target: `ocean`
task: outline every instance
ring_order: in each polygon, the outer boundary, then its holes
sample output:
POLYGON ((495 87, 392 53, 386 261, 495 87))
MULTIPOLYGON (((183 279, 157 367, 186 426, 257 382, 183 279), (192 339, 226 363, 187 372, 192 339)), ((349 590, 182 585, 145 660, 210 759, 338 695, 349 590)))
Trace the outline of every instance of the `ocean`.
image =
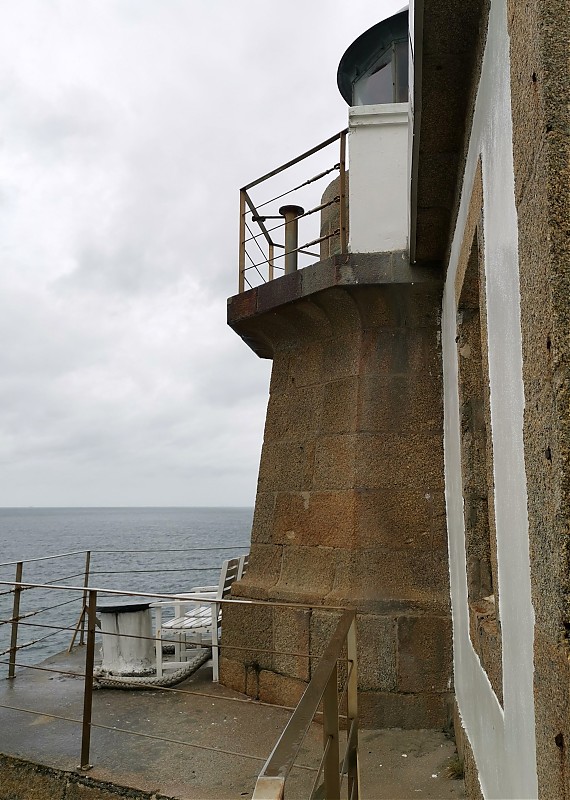
MULTIPOLYGON (((248 552, 253 512, 252 508, 48 508, 0 509, 0 581, 14 581, 15 565, 5 563, 61 554, 71 554, 47 560, 26 561, 23 566, 22 582, 83 586, 86 550, 91 550, 90 583, 92 587, 142 592, 173 593, 187 591, 194 586, 216 583, 223 559, 248 552)), ((19 623, 18 643, 35 642, 18 652, 17 662, 23 664, 34 664, 68 647, 73 630, 57 631, 54 626, 75 627, 82 607, 82 595, 61 590, 30 589, 21 593, 20 615, 30 614, 19 623)), ((9 587, 0 585, 0 623, 12 617, 13 593, 5 594, 9 587)), ((10 624, 0 624, 0 653, 10 647, 10 624)), ((6 675, 8 655, 4 653, 0 658, 0 678, 6 675)))

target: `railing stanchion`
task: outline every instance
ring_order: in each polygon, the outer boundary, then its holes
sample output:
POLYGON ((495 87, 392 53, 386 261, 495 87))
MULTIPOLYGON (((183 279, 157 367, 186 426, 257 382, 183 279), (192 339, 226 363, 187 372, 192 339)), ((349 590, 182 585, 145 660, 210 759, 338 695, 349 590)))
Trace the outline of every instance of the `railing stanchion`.
POLYGON ((86 553, 85 566, 83 599, 82 603, 83 607, 82 622, 80 632, 80 645, 84 645, 84 637, 86 616, 87 604, 87 588, 89 584, 90 572, 90 564, 91 552, 89 549, 86 553))
POLYGON ((299 253, 319 260, 320 253, 310 252, 307 248, 333 237, 340 242, 341 252, 346 253, 348 249, 347 172, 346 173, 347 128, 284 164, 242 187, 240 191, 240 234, 239 257, 239 293, 244 292, 246 283, 252 286, 244 274, 249 270, 254 270, 263 283, 275 279, 275 260, 274 247, 283 248, 277 259, 284 258, 283 269, 285 275, 297 270, 299 253), (279 210, 279 215, 285 217, 285 222, 268 229, 265 224, 266 220, 279 219, 273 213, 262 211, 261 215, 249 195, 249 191, 322 150, 338 140, 340 140, 340 161, 327 169, 313 176, 291 189, 282 192, 260 204, 259 209, 266 208, 276 201, 318 181, 334 171, 340 170, 340 228, 324 237, 320 237, 303 245, 298 246, 297 226, 300 217, 307 217, 339 201, 338 196, 326 203, 322 203, 305 212, 300 206, 294 205, 283 206, 279 210), (262 234, 270 251, 260 262, 258 257, 254 260, 247 249, 247 243, 253 241, 264 257, 265 254, 257 240, 262 234), (261 234, 255 234, 249 227, 245 220, 246 208, 251 214, 251 221, 259 226, 261 234), (269 232, 284 228, 284 242, 274 242, 269 232), (263 275, 259 268, 267 264, 267 272, 263 275), (252 263, 247 264, 246 258, 252 263), (250 234, 248 239, 246 232, 250 234))
POLYGON ((76 626, 68 649, 68 653, 71 653, 78 631, 80 631, 80 646, 84 645, 84 636, 87 607, 87 587, 89 583, 90 563, 91 551, 86 551, 85 556, 84 589, 82 599, 82 605, 80 615, 76 626))
POLYGON ((245 215, 246 205, 245 194, 243 190, 240 190, 240 208, 239 231, 239 291, 240 295, 244 291, 245 285, 245 215))
POLYGON ((358 734, 358 703, 357 699, 358 679, 356 620, 355 616, 349 629, 347 636, 348 686, 347 691, 347 739, 348 787, 348 797, 358 800, 359 796, 359 783, 358 734))
POLYGON ((346 183, 346 130, 340 134, 340 215, 339 219, 340 221, 340 244, 341 254, 347 253, 347 222, 346 183))
POLYGON ((340 800, 339 750, 339 739, 338 672, 336 663, 328 680, 323 696, 323 745, 327 746, 329 738, 330 742, 325 758, 323 771, 325 796, 328 800, 340 800))
MULTIPOLYGON (((11 628, 11 638, 9 658, 8 678, 12 680, 15 676, 15 665, 17 649, 18 627, 20 608, 21 586, 14 586, 14 595, 11 628)), ((18 585, 22 580, 23 562, 18 562, 16 566, 15 581, 18 585)))
POLYGON ((87 643, 85 663, 84 694, 80 769, 87 770, 91 769, 90 758, 90 745, 92 710, 93 682, 95 642, 97 590, 88 590, 87 620, 87 643))
POLYGON ((268 271, 268 280, 270 281, 274 279, 274 245, 272 242, 269 244, 268 271))

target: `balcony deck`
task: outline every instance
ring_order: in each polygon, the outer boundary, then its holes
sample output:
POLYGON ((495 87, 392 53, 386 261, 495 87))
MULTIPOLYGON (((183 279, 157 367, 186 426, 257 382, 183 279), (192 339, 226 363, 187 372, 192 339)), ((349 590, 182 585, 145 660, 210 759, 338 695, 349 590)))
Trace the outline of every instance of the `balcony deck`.
MULTIPOLYGON (((139 800, 154 797, 180 798, 184 800, 251 797, 258 773, 291 714, 285 709, 263 705, 211 682, 211 667, 206 665, 182 686, 197 694, 186 695, 164 691, 131 691, 104 689, 95 692, 93 722, 192 743, 194 747, 97 728, 92 731, 91 760, 94 767, 87 773, 78 772, 81 726, 46 716, 50 714, 81 719, 83 680, 48 672, 20 669, 15 681, 0 681, 0 704, 44 711, 45 717, 0 708, 0 799, 26 797, 55 800, 65 797, 102 800, 125 796, 139 800), (256 756, 259 760, 212 752, 203 746, 256 756), (226 698, 236 698, 244 702, 228 702, 226 698), (35 764, 52 769, 36 769, 35 764)), ((453 743, 438 731, 361 730, 360 751, 363 796, 367 798, 463 798, 463 782, 444 777, 445 768, 455 751, 453 743)), ((322 727, 314 723, 298 760, 305 765, 317 765, 322 747, 322 727)), ((315 773, 295 767, 287 784, 287 797, 308 797, 315 773)), ((83 665, 83 648, 76 648, 71 655, 61 654, 42 663, 46 667, 79 672, 83 665)))

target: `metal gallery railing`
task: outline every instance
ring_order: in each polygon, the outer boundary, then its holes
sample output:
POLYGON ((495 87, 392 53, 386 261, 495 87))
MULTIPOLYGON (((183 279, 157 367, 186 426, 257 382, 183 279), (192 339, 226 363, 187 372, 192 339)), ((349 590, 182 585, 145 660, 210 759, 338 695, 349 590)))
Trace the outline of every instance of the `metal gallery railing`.
POLYGON ((96 575, 99 579, 120 576, 122 581, 145 581, 144 590, 149 590, 150 575, 163 587, 168 579, 175 580, 175 574, 219 576, 219 556, 224 553, 240 554, 249 551, 249 545, 232 544, 219 546, 184 548, 118 549, 80 550, 0 563, 0 579, 7 578, 12 571, 15 589, 0 589, 0 658, 8 656, 8 678, 15 676, 15 663, 19 652, 43 645, 43 655, 63 646, 62 637, 57 635, 64 629, 72 631, 68 653, 76 642, 84 644, 87 608, 87 587, 96 575), (55 586, 78 577, 82 579, 84 589, 81 595, 69 599, 55 586), (61 618, 63 606, 75 615, 63 628, 54 625, 50 627, 45 625, 54 621, 54 611, 61 618), (53 597, 53 603, 46 603, 46 592, 17 588, 24 580, 30 584, 49 584, 49 597, 53 597), (10 605, 9 637, 3 635, 4 619, 9 612, 10 605), (134 565, 134 559, 152 558, 151 564, 134 565), (155 560, 160 553, 169 559, 164 565, 155 560), (31 637, 22 640, 20 628, 30 632, 31 637), (173 566, 173 552, 178 556, 177 566, 173 566), (8 637, 9 645, 2 644, 8 637))
POLYGON ((346 139, 349 130, 345 129, 288 162, 244 186, 240 191, 239 234, 239 293, 284 274, 292 272, 298 268, 300 255, 308 263, 320 260, 323 256, 323 243, 334 242, 339 253, 347 252, 348 233, 346 139), (339 142, 338 160, 331 164, 321 160, 321 171, 310 177, 301 179, 290 189, 282 176, 283 172, 293 170, 300 163, 339 142), (315 185, 334 172, 338 172, 338 180, 333 186, 332 196, 321 195, 316 203, 313 191, 315 185), (272 197, 255 202, 251 191, 262 184, 277 191, 272 197), (310 232, 309 220, 314 220, 312 237, 301 236, 303 243, 299 245, 299 227, 310 232), (324 211, 330 224, 318 227, 324 211), (312 206, 306 211, 303 205, 308 200, 312 206), (332 214, 332 206, 338 206, 338 214, 332 214), (318 246, 320 251, 310 250, 318 246))
POLYGON ((322 703, 323 741, 323 753, 314 779, 310 797, 340 798, 343 781, 347 780, 347 800, 356 800, 359 796, 358 731, 357 687, 358 683, 356 641, 356 613, 348 609, 342 614, 335 631, 317 665, 312 677, 291 718, 259 775, 252 800, 282 800, 285 796, 286 780, 294 764, 310 726, 322 703), (347 738, 344 753, 340 758, 340 737, 339 712, 343 696, 346 697, 346 720, 347 738), (340 699, 338 692, 338 665, 344 647, 346 649, 347 671, 344 688, 340 699))
MULTIPOLYGON (((16 594, 36 590, 63 592, 80 601, 85 597, 86 616, 85 645, 78 668, 65 663, 59 669, 57 660, 34 665, 21 664, 9 654, 13 667, 71 676, 83 680, 82 699, 76 715, 59 713, 59 708, 22 707, 0 701, 0 708, 77 724, 81 728, 80 769, 89 770, 92 761, 91 734, 94 729, 168 742, 174 745, 209 750, 212 755, 238 757, 258 762, 262 768, 253 793, 255 800, 279 800, 287 795, 287 778, 293 772, 310 777, 311 788, 305 793, 308 798, 340 798, 345 780, 347 799, 357 800, 359 796, 356 622, 356 611, 333 607, 232 598, 215 600, 223 608, 230 604, 253 607, 290 608, 331 613, 337 618, 336 630, 321 652, 297 652, 286 650, 259 650, 259 652, 306 658, 317 666, 310 668, 311 678, 297 706, 288 710, 293 714, 269 756, 226 749, 178 737, 162 736, 129 727, 117 727, 115 719, 109 725, 100 714, 93 720, 94 687, 97 683, 96 667, 97 639, 104 643, 106 635, 142 639, 156 644, 156 637, 99 631, 97 623, 97 607, 101 597, 158 600, 183 603, 189 596, 115 590, 87 585, 59 585, 17 581, 0 581, 0 590, 16 594), (322 721, 322 753, 316 766, 301 762, 298 758, 303 741, 313 722, 320 717, 322 721), (341 741, 345 746, 341 755, 341 741)), ((251 698, 221 697, 176 686, 158 686, 143 678, 136 687, 186 695, 204 695, 225 702, 256 704, 251 698)), ((225 647, 223 637, 218 648, 236 652, 257 650, 250 642, 245 648, 230 641, 225 647)), ((78 627, 45 624, 45 628, 71 632, 78 627)), ((200 641, 186 641, 187 646, 208 646, 200 641)), ((13 623, 15 617, 1 621, 5 626, 13 623)), ((212 603, 211 596, 203 596, 203 603, 212 603)), ((42 695, 35 690, 36 703, 42 695)), ((263 707, 273 704, 259 703, 263 707)))

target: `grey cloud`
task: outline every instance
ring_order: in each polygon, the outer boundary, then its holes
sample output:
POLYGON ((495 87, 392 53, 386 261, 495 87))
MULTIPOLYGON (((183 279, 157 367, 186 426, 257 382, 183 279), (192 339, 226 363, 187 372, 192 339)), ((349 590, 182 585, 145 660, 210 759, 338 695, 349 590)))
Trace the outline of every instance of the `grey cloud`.
POLYGON ((382 15, 375 0, 305 2, 294 0, 279 16, 261 0, 203 2, 134 0, 101 3, 96 0, 0 0, 0 339, 0 457, 2 462, 1 505, 249 504, 253 503, 271 364, 259 360, 225 325, 225 300, 237 287, 238 186, 301 152, 345 125, 345 109, 335 87, 336 63, 351 40, 382 15))

